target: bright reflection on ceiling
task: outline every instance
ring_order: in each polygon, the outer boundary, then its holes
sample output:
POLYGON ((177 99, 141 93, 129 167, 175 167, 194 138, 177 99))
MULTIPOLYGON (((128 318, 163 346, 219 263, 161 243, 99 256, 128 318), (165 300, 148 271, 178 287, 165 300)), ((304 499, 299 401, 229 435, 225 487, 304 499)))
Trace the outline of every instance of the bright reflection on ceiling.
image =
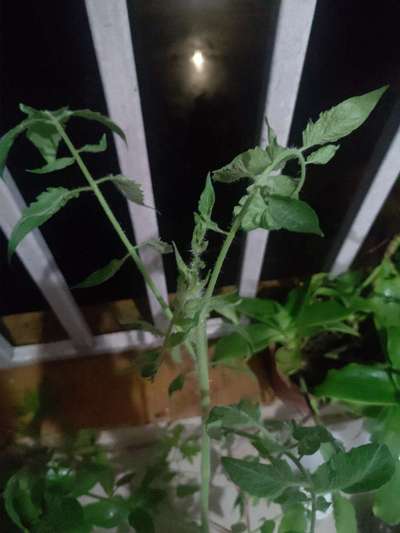
POLYGON ((199 50, 196 50, 191 58, 191 60, 195 67, 197 71, 201 71, 203 68, 203 67, 205 60, 203 53, 199 50))

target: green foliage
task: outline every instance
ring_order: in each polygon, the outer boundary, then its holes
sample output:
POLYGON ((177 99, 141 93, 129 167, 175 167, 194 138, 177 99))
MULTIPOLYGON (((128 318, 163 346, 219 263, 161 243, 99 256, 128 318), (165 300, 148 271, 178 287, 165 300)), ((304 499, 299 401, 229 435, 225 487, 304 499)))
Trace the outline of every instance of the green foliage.
POLYGON ((331 491, 342 490, 347 493, 367 492, 378 488, 390 480, 394 473, 395 464, 393 458, 386 445, 372 444, 372 443, 352 449, 348 452, 339 451, 313 473, 312 477, 314 490, 318 493, 324 493, 331 491))
POLYGON ((387 405, 398 405, 398 394, 387 370, 378 365, 363 365, 356 363, 352 363, 339 370, 330 370, 324 382, 315 388, 313 392, 318 397, 328 397, 338 400, 360 404, 387 405))
POLYGON ((303 133, 303 145, 305 149, 314 146, 334 142, 348 135, 363 124, 375 107, 383 94, 387 90, 386 86, 360 96, 353 97, 346 100, 326 112, 320 114, 319 119, 314 123, 310 121, 303 133))
POLYGON ((140 185, 131 179, 127 177, 120 175, 115 176, 110 176, 109 180, 112 181, 119 191, 129 200, 139 205, 144 205, 144 198, 142 189, 140 185))
POLYGON ((322 147, 313 152, 307 157, 306 162, 308 164, 317 164, 322 165, 326 164, 334 157, 336 153, 340 146, 336 145, 329 144, 322 147))
POLYGON ((16 225, 13 230, 9 240, 8 253, 10 259, 19 244, 29 232, 39 227, 46 222, 63 207, 70 200, 79 196, 79 190, 71 190, 61 187, 56 188, 50 188, 40 194, 28 207, 23 210, 21 218, 16 225))
POLYGON ((223 466, 230 479, 242 490, 253 496, 273 499, 279 496, 288 488, 299 483, 287 462, 280 460, 276 460, 273 464, 269 465, 264 464, 254 459, 248 460, 235 459, 230 457, 223 457, 221 460, 223 466))
POLYGON ((86 110, 77 110, 71 112, 71 116, 95 121, 105 126, 120 137, 126 142, 126 137, 122 129, 109 118, 97 112, 85 109, 86 110))
POLYGON ((333 505, 335 525, 337 533, 358 533, 357 525, 356 516, 354 508, 352 504, 348 499, 341 495, 336 492, 333 496, 333 505))
POLYGON ((120 259, 113 259, 106 265, 100 269, 91 274, 84 280, 78 284, 72 288, 88 288, 96 286, 101 284, 105 282, 115 275, 120 269, 129 257, 129 253, 127 255, 120 259))
MULTIPOLYGON (((39 151, 45 163, 32 172, 38 174, 54 172, 76 164, 87 183, 78 189, 50 188, 25 210, 10 239, 9 250, 10 256, 26 235, 46 222, 70 200, 83 192, 93 192, 126 249, 126 255, 109 263, 86 278, 78 287, 96 286, 112 277, 130 256, 162 307, 169 324, 163 332, 151 324, 142 323, 141 328, 163 337, 162 348, 137 355, 135 362, 144 377, 153 379, 168 349, 179 350, 183 343, 197 365, 202 409, 202 479, 201 502, 202 530, 207 533, 210 436, 226 444, 238 437, 247 439, 258 455, 244 458, 222 457, 222 464, 227 475, 240 488, 239 505, 243 512, 246 495, 265 498, 281 506, 283 516, 278 526, 279 533, 314 533, 316 512, 328 509, 331 503, 324 495, 332 493, 337 533, 353 533, 356 529, 354 510, 339 491, 350 493, 375 491, 374 512, 392 524, 399 520, 390 496, 398 487, 398 463, 400 440, 393 437, 392 427, 398 416, 400 343, 398 323, 400 314, 400 277, 390 252, 366 280, 349 273, 333 281, 323 274, 314 275, 307 283, 290 291, 285 303, 256 299, 241 299, 235 294, 214 295, 214 291, 226 256, 239 230, 281 230, 322 235, 317 215, 300 197, 309 164, 323 165, 332 160, 340 146, 333 143, 352 132, 366 120, 385 91, 385 87, 350 99, 321 114, 316 122, 310 122, 303 133, 303 147, 281 147, 272 128, 268 125, 268 146, 251 148, 208 176, 194 216, 194 226, 189 259, 174 247, 178 276, 177 293, 172 306, 164 301, 137 253, 142 246, 150 246, 160 253, 168 253, 172 247, 158 240, 152 240, 133 246, 113 213, 103 193, 102 183, 112 182, 128 200, 143 206, 145 201, 140 184, 122 175, 94 179, 82 157, 107 150, 106 135, 99 142, 76 148, 66 130, 72 117, 96 121, 125 140, 124 132, 106 116, 89 110, 37 110, 25 105, 19 107, 27 117, 0 140, 0 168, 1 172, 14 141, 22 132, 39 151), (382 409, 380 424, 376 420, 371 444, 347 450, 322 425, 306 426, 285 422, 263 423, 259 406, 243 401, 236 405, 210 407, 206 321, 213 312, 230 321, 231 333, 216 343, 212 364, 243 365, 254 354, 270 346, 280 373, 288 375, 300 372, 307 363, 310 346, 327 333, 345 337, 359 335, 358 325, 367 317, 372 318, 384 347, 386 362, 380 365, 354 364, 329 372, 324 382, 315 389, 315 395, 382 409), (214 181, 232 183, 243 178, 248 178, 247 187, 233 211, 233 220, 228 232, 220 228, 212 218, 215 201, 214 181), (209 230, 225 236, 215 264, 209 272, 205 261, 209 230), (303 466, 302 458, 320 451, 326 460, 312 474, 303 466), (64 157, 58 157, 61 142, 70 152, 64 157)), ((13 473, 8 479, 3 495, 7 515, 19 529, 35 533, 55 531, 86 533, 97 527, 111 529, 121 526, 134 528, 137 533, 155 533, 153 518, 159 506, 167 497, 166 485, 177 475, 167 465, 172 449, 191 462, 200 450, 196 438, 184 438, 182 429, 178 425, 162 440, 157 458, 141 477, 135 470, 118 475, 91 439, 84 444, 92 451, 78 454, 76 448, 55 453, 46 452, 13 473), (132 489, 129 497, 123 497, 116 492, 121 485, 132 489), (96 487, 101 487, 104 495, 92 495, 96 487)), ((188 498, 198 492, 197 482, 176 483, 175 497, 188 498)), ((180 373, 170 384, 168 391, 170 396, 183 388, 184 376, 180 373)), ((275 522, 266 521, 258 527, 262 533, 271 533, 275 528, 275 522)), ((243 514, 231 531, 245 531, 243 514)))
POLYGON ((170 384, 168 388, 168 393, 171 397, 174 393, 179 391, 183 389, 185 378, 183 374, 179 374, 170 384))
POLYGON ((256 179, 263 174, 266 169, 272 164, 272 160, 269 154, 257 146, 253 149, 247 150, 233 159, 232 162, 217 170, 212 173, 212 178, 216 181, 227 183, 231 183, 242 178, 256 179))
POLYGON ((285 229, 289 231, 301 233, 310 233, 322 236, 323 235, 319 226, 318 217, 312 208, 302 201, 287 197, 271 195, 268 204, 268 208, 264 213, 261 222, 264 229, 274 230, 285 229))

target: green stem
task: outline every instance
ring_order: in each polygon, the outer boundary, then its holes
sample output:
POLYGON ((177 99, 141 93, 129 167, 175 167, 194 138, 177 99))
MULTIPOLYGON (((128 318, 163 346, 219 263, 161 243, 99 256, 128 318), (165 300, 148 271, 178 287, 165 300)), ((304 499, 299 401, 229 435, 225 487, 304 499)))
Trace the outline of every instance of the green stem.
POLYGON ((159 290, 148 273, 145 266, 135 248, 126 235, 113 213, 98 185, 96 181, 92 176, 89 170, 76 149, 62 126, 57 119, 56 120, 50 111, 45 111, 61 136, 75 160, 84 176, 89 184, 107 217, 141 273, 146 283, 151 290, 160 306, 166 318, 170 320, 172 317, 172 313, 168 305, 163 298, 159 290))
POLYGON ((295 465, 303 476, 304 476, 308 483, 308 490, 310 494, 311 498, 311 512, 310 529, 310 533, 315 533, 316 521, 316 514, 317 510, 316 503, 316 495, 315 493, 312 479, 309 473, 303 466, 300 461, 295 455, 290 452, 286 451, 285 454, 295 465))
POLYGON ((201 439, 201 487, 200 491, 201 509, 201 527, 202 533, 209 533, 209 490, 211 477, 210 456, 210 438, 207 432, 206 424, 210 408, 210 392, 209 375, 208 352, 208 347, 206 327, 206 317, 202 316, 199 321, 196 334, 197 362, 197 369, 200 392, 201 400, 202 424, 201 439))

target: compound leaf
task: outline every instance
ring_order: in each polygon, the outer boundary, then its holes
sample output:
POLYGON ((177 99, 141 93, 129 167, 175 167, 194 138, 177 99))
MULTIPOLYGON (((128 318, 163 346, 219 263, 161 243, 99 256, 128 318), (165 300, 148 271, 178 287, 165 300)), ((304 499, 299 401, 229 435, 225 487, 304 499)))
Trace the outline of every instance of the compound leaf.
POLYGON ((230 479, 242 490, 253 496, 269 498, 277 498, 287 487, 295 485, 298 481, 287 462, 280 460, 276 460, 274 464, 268 465, 259 462, 255 460, 245 460, 228 457, 222 457, 222 464, 230 479))

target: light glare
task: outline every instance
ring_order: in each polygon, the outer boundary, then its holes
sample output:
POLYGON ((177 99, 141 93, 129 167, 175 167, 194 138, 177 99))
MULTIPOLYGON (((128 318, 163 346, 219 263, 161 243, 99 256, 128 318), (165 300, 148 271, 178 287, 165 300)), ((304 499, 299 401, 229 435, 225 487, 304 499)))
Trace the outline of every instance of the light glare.
POLYGON ((193 55, 191 59, 191 60, 195 67, 198 71, 202 70, 204 63, 205 60, 203 55, 201 51, 200 50, 196 50, 193 55))

